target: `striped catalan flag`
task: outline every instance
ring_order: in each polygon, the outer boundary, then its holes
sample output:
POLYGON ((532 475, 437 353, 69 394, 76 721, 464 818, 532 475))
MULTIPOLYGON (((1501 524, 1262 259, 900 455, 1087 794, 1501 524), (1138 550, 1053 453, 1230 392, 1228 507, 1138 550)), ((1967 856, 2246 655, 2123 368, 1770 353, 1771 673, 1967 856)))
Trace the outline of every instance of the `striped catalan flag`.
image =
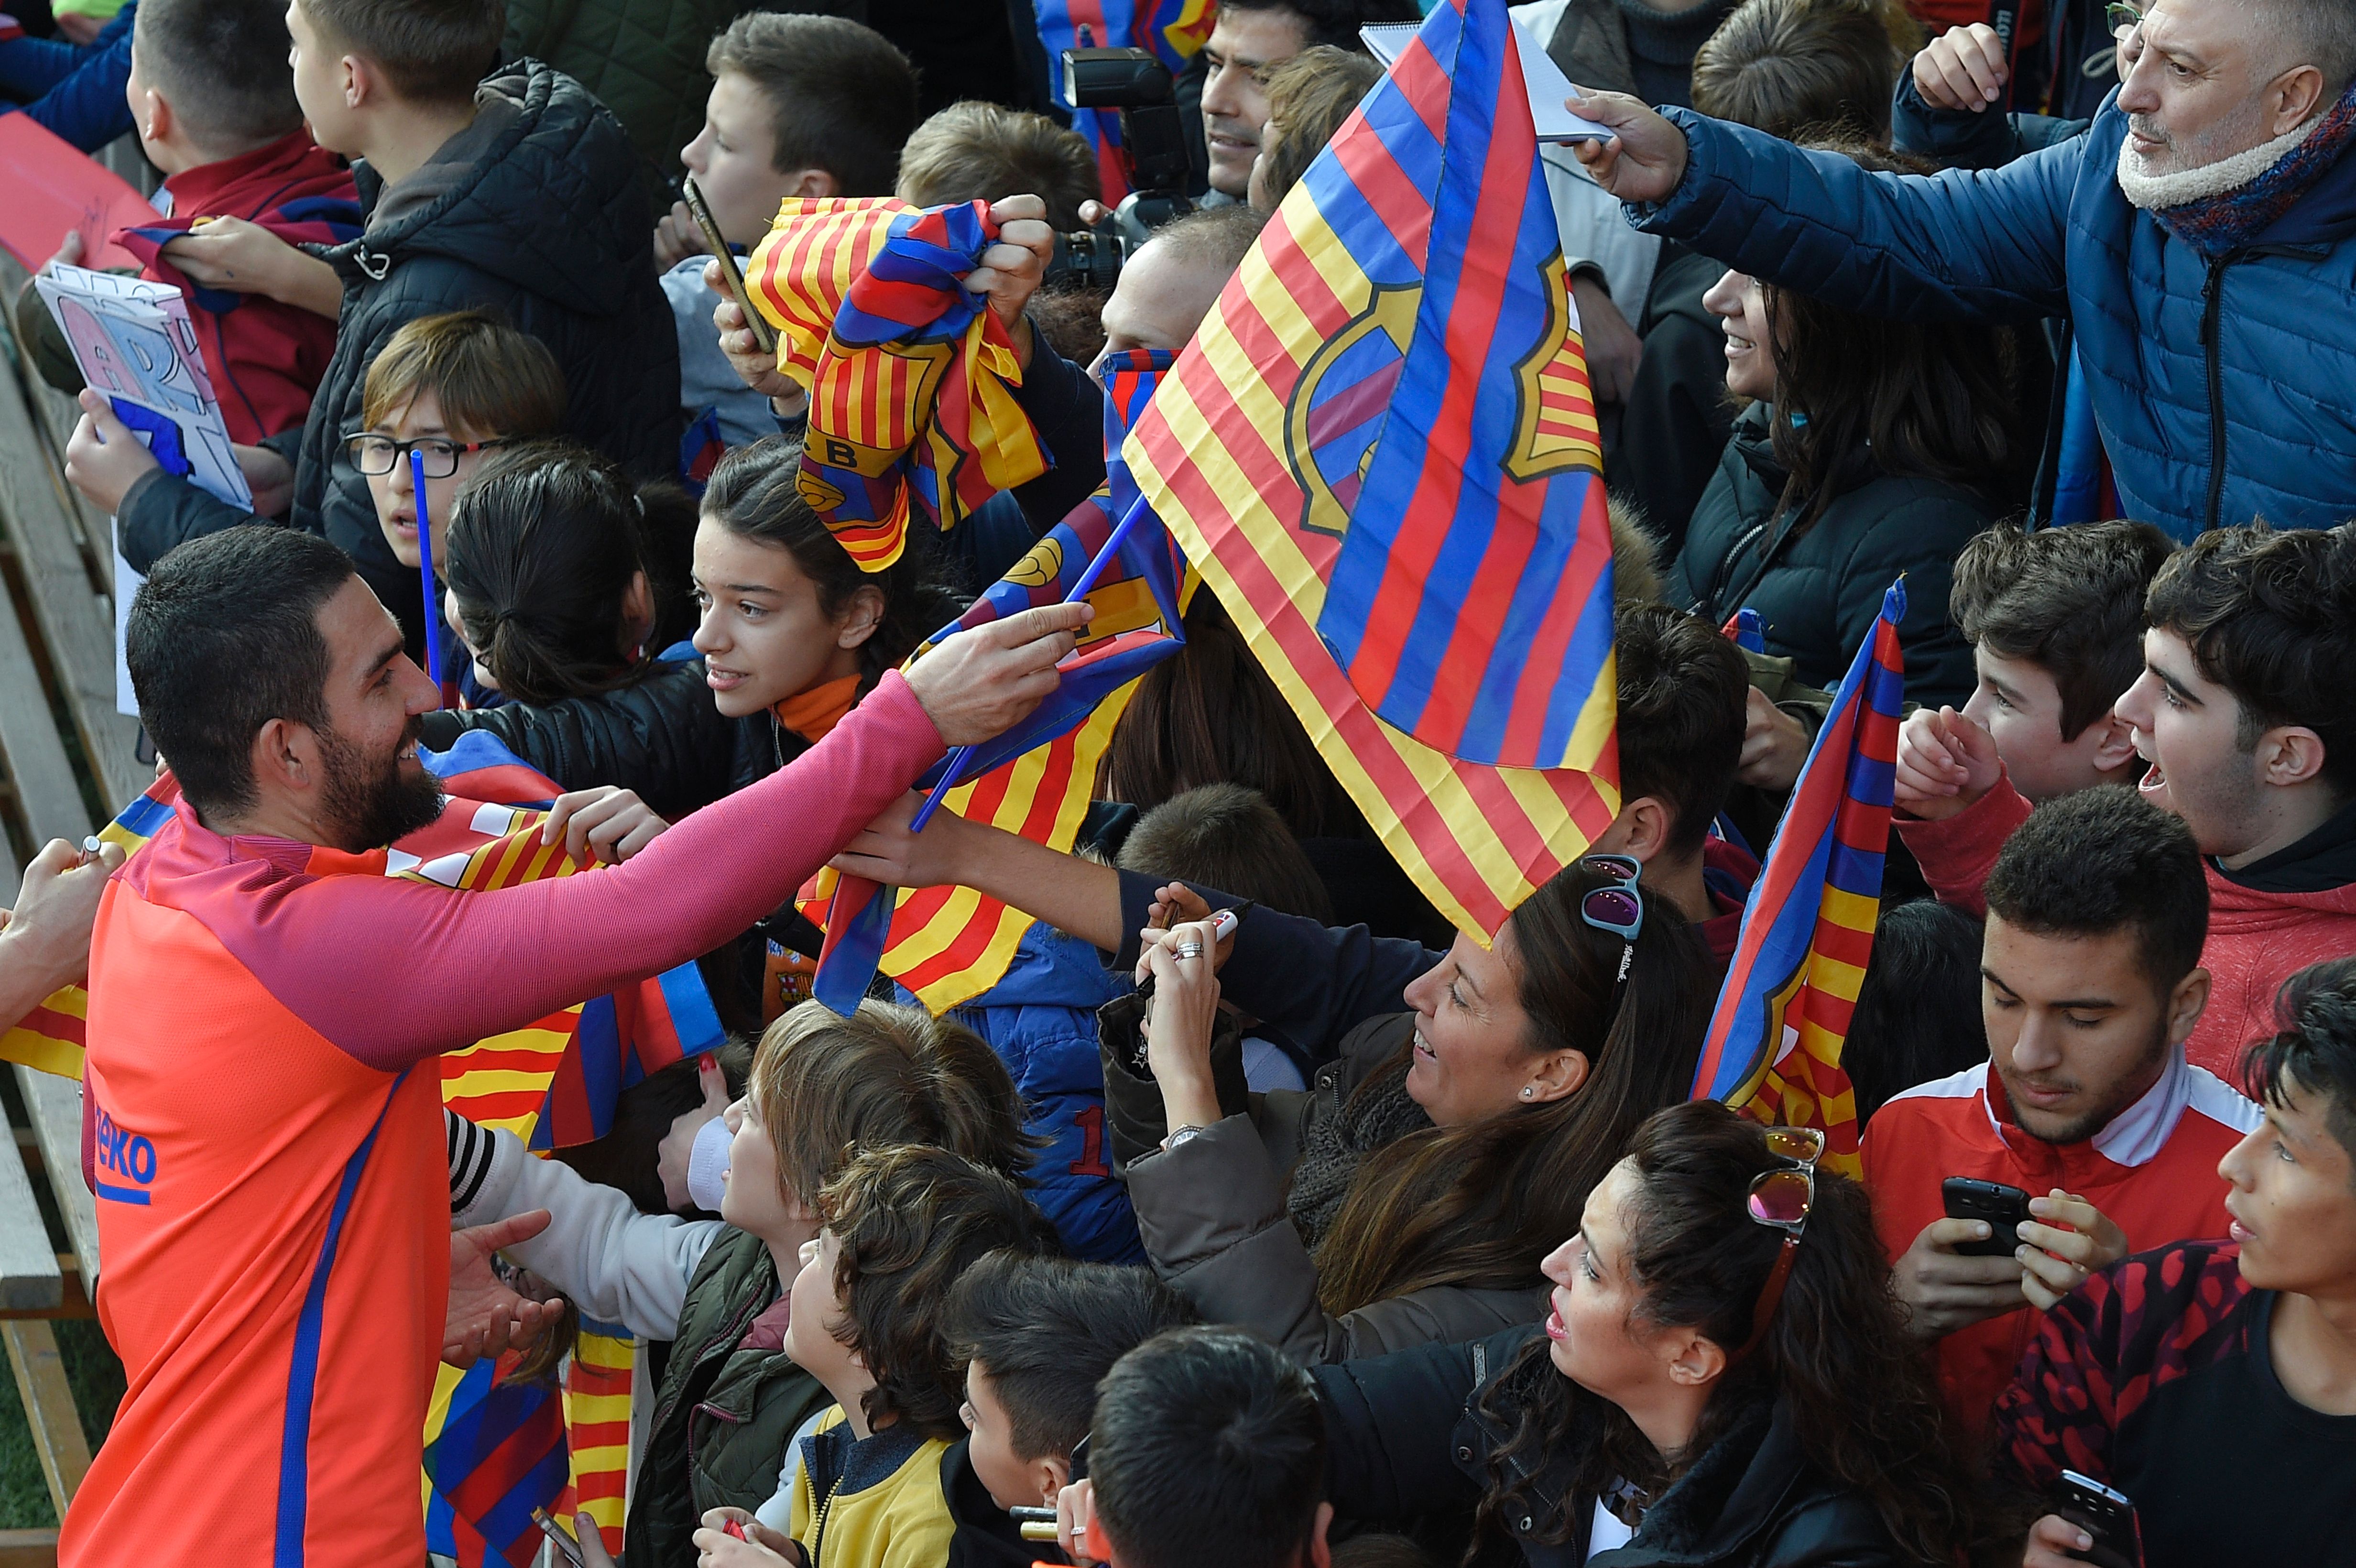
POLYGON ((1907 610, 1902 579, 1887 592, 1881 613, 1837 690, 1749 898, 1737 945, 1704 1042, 1691 1097, 1718 1099, 1770 1125, 1814 1125, 1826 1131, 1828 1164, 1852 1177, 1861 1173, 1855 1102, 1841 1051, 1876 932, 1893 794, 1895 752, 1903 697, 1904 666, 1897 629, 1907 610))
MULTIPOLYGON (((1131 350, 1109 356, 1099 371, 1107 390, 1108 483, 1048 534, 961 616, 920 645, 911 664, 956 632, 1069 597, 1085 582, 1095 616, 1062 665, 1060 688, 1023 723, 988 745, 948 759, 926 786, 940 791, 941 808, 1068 851, 1090 804, 1098 765, 1141 676, 1183 645, 1185 565, 1168 532, 1144 504, 1119 453, 1121 438, 1146 405, 1173 357, 1162 350, 1131 350)), ((1031 919, 968 888, 893 890, 828 869, 806 889, 799 907, 828 933, 811 988, 817 1000, 841 1014, 854 1009, 880 968, 938 1015, 986 991, 1001 978, 1031 919)))
MULTIPOLYGON (((609 1128, 617 1093, 660 1068, 720 1044, 724 1033, 699 973, 691 963, 442 1058, 444 1104, 471 1120, 512 1131, 536 1149, 591 1142, 609 1128)), ((449 801, 439 820, 381 852, 384 872, 455 888, 485 891, 584 869, 559 848, 540 844, 541 806, 562 790, 487 733, 473 731, 446 753, 420 749, 421 759, 443 782, 449 801), (475 792, 497 792, 500 799, 474 798, 475 792)), ((55 992, 0 1040, 0 1058, 78 1080, 81 1074, 87 993, 78 986, 55 992)), ((179 793, 169 774, 158 779, 99 835, 135 855, 171 814, 179 793)))
POLYGON ((1095 155, 1102 199, 1108 205, 1119 202, 1130 190, 1123 160, 1118 112, 1075 108, 1066 99, 1061 56, 1066 48, 1136 48, 1152 52, 1175 73, 1181 72, 1206 43, 1215 19, 1215 4, 1207 0, 1035 0, 1035 16, 1048 67, 1050 94, 1057 109, 1069 113, 1073 128, 1087 139, 1095 155))
POLYGON ((1485 943, 1521 900, 1589 847, 1617 811, 1610 545, 1583 354, 1504 0, 1445 0, 1283 203, 1130 438, 1126 453, 1141 484, 1369 823, 1420 888, 1458 927, 1485 943))
POLYGON ((563 1376, 563 1410, 570 1469, 569 1491, 555 1512, 570 1526, 576 1512, 587 1512, 594 1520, 609 1553, 618 1559, 622 1549, 631 1410, 632 1370, 637 1340, 627 1328, 584 1318, 579 1325, 573 1351, 563 1376))
POLYGON ((810 391, 800 491, 862 569, 879 571, 899 559, 912 517, 949 528, 995 494, 1043 475, 1052 460, 1012 394, 1023 377, 1012 341, 985 302, 960 283, 997 234, 982 201, 923 210, 892 199, 787 199, 750 260, 746 282, 754 304, 779 331, 778 367, 810 391))

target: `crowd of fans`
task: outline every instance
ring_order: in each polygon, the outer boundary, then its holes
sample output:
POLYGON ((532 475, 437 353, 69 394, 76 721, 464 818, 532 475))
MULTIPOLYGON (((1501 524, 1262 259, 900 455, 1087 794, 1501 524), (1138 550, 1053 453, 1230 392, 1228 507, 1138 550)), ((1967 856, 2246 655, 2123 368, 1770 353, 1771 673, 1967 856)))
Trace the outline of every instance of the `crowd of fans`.
POLYGON ((163 177, 148 275, 182 285, 254 505, 240 509, 169 471, 92 391, 29 291, 12 316, 30 365, 82 399, 67 471, 147 580, 128 617, 130 677, 183 803, 141 856, 45 848, 0 936, 0 1015, 89 974, 93 1159, 148 1144, 135 1206, 106 1201, 102 1312, 132 1389, 65 1528, 64 1561, 414 1561, 419 1425, 434 1363, 522 1351, 519 1376, 549 1375, 582 1317, 626 1326, 646 1347, 622 1562, 630 1568, 933 1568, 943 1563, 1741 1565, 2356 1563, 2341 1517, 2356 1480, 2356 12, 2339 0, 1537 0, 1512 10, 1610 136, 1542 153, 1603 433, 1617 576, 1618 815, 1485 944, 1451 930, 1380 844, 1210 590, 1119 718, 1071 854, 947 812, 913 832, 910 786, 946 747, 990 739, 1045 695, 1084 611, 1034 610, 907 658, 1103 481, 1103 357, 1187 347, 1259 231, 1380 77, 1358 28, 1416 19, 1408 0, 1223 0, 1177 95, 1190 132, 1190 199, 1099 288, 1053 262, 1104 211, 1096 150, 1055 112, 1031 7, 832 0, 818 14, 638 0, 78 0, 0 37, 0 97, 86 152, 132 132, 163 177), (988 204, 997 238, 965 282, 1005 326, 1049 471, 863 572, 797 485, 809 393, 756 339, 675 183, 685 173, 740 251, 796 197, 988 204), (1764 850, 1842 675, 1901 573, 1906 699, 1878 937, 1847 1035, 1863 1179, 1836 1173, 1819 1138, 1687 1097, 1764 850), (434 1055, 693 958, 732 1042, 623 1092, 611 1134, 551 1158, 444 1111, 450 1272, 442 1272, 434 1055), (969 887, 1036 919, 995 987, 938 1019, 884 982, 848 1018, 787 994, 821 940, 789 895, 825 863, 898 888, 969 887), (561 785, 546 836, 608 870, 477 894, 340 873, 441 810, 415 754, 481 731, 561 785), (283 237, 322 202, 357 215, 338 242, 283 237), (1720 632, 1753 610, 1763 648, 1720 632))

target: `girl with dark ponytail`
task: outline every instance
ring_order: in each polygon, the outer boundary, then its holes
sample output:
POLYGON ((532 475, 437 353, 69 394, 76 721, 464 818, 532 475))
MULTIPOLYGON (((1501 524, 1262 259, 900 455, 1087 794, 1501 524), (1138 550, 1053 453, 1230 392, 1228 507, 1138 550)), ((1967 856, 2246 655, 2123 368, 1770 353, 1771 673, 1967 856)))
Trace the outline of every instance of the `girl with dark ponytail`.
POLYGON ((452 511, 441 563, 446 591, 439 609, 471 656, 473 683, 497 695, 498 705, 427 715, 424 741, 444 750, 466 729, 485 729, 568 789, 612 784, 635 790, 658 815, 673 820, 728 793, 735 735, 705 696, 702 670, 685 643, 665 647, 661 621, 685 622, 686 598, 676 582, 665 596, 649 578, 659 539, 682 538, 693 526, 695 507, 683 490, 662 484, 637 489, 613 462, 568 442, 542 440, 500 453, 460 492, 452 511), (665 597, 677 608, 662 616, 665 597))
POLYGON ((1765 1128, 1707 1100, 1661 1110, 1638 1128, 1626 1155, 1588 1198, 1580 1227, 1546 1259, 1552 1305, 1545 1322, 1467 1344, 1436 1346, 1316 1371, 1329 1424, 1329 1499, 1344 1516, 1372 1520, 1469 1510, 1475 1523, 1466 1560, 1643 1568, 1772 1568, 1837 1562, 1850 1566, 1962 1563, 1978 1520, 1978 1499, 1918 1347, 1907 1335, 1861 1187, 1814 1164, 1821 1144, 1801 1130, 1765 1128))

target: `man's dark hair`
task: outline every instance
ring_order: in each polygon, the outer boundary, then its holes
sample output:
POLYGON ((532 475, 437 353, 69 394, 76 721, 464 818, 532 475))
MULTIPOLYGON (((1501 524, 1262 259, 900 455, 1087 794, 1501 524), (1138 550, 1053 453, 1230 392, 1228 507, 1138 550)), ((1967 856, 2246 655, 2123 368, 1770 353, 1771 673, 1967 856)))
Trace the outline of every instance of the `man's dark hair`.
POLYGON ((1214 887, 1283 912, 1330 923, 1333 917, 1331 899, 1314 866, 1279 814, 1257 790, 1233 784, 1214 784, 1184 792, 1147 811, 1129 834, 1115 859, 1119 868, 1166 880, 1181 880, 1214 887))
POLYGON ((1098 1385, 1089 1457, 1097 1515, 1127 1568, 1188 1568, 1213 1563, 1223 1568, 1289 1568, 1310 1541, 1324 1488, 1325 1434, 1323 1412, 1311 1376, 1288 1357, 1242 1328, 1204 1326, 1167 1331, 1123 1356, 1098 1385))
POLYGON ((320 608, 355 574, 350 557, 317 536, 273 526, 245 525, 190 540, 165 554, 132 602, 126 628, 126 659, 143 724, 192 805, 204 815, 237 815, 255 803, 251 748, 260 729, 273 718, 292 720, 325 732, 329 723, 325 692, 330 654, 316 622, 320 608))
POLYGON ((1614 636, 1619 711, 1618 738, 1622 800, 1651 796, 1671 805, 1676 816, 1665 848, 1676 854, 1697 851, 1735 781, 1747 720, 1749 670, 1738 647, 1719 632, 1691 614, 1658 604, 1622 604, 1617 608, 1614 636))
POLYGON ((711 42, 705 66, 713 76, 731 70, 746 77, 770 105, 774 142, 772 167, 781 174, 812 166, 830 172, 846 198, 892 196, 902 148, 918 123, 916 73, 905 56, 880 33, 846 17, 753 11, 739 16, 711 42))
POLYGON ((2269 728, 2290 724, 2311 729, 2325 744, 2322 775, 2340 800, 2356 792, 2356 523, 2326 529, 2276 530, 2262 522, 2206 532, 2170 558, 2154 580, 2145 606, 2149 625, 2175 633, 2187 643, 2201 674, 2232 691, 2241 708, 2241 744, 2250 750, 2269 728))
POLYGON ((422 104, 471 103, 477 88, 497 63, 506 27, 505 0, 299 0, 325 46, 339 54, 348 52, 375 63, 401 99, 422 104))
POLYGON ((1420 21, 1420 13, 1413 0, 1224 0, 1222 9, 1229 12, 1274 10, 1290 13, 1299 19, 1304 34, 1304 46, 1326 45, 1363 52, 1365 47, 1358 32, 1362 26, 1420 21))
POLYGON ((284 6, 274 0, 145 0, 133 26, 141 77, 164 95, 183 122, 189 139, 207 151, 226 158, 279 139, 302 127, 304 114, 294 92, 284 6))
POLYGON ((1969 540, 1956 560, 1950 598, 1950 619, 1965 638, 1998 656, 2034 663, 2053 677, 2062 703, 2061 735, 2069 741, 2106 714, 2144 669, 2142 636, 2146 594, 2175 545, 2149 523, 2115 519, 2028 532, 2016 523, 2000 522, 1969 540))
POLYGON ((1989 1060, 1980 1006, 1983 933, 1980 923, 1955 907, 1927 899, 1916 899, 1882 911, 1875 932, 1872 950, 1852 1014, 1841 1061, 1854 1089, 1858 1121, 1862 1126, 1883 1104, 1903 1091, 1965 1071, 1989 1060))
POLYGON ((2120 784, 2081 791, 2040 804, 2004 843, 1985 887, 1988 912, 2009 926, 2037 935, 2096 938, 2129 927, 2135 931, 2142 964, 2158 994, 2165 997, 2199 963, 2208 927, 2208 891, 2199 850, 2182 820, 2143 799, 2134 789, 2120 784))
POLYGON ((1856 136, 1878 142, 1889 137, 1892 95, 1903 58, 1889 29, 1890 8, 1879 0, 1745 0, 1717 28, 1692 57, 1692 97, 1697 111, 1795 141, 1807 134, 1856 136))
POLYGON ((2276 1034, 2253 1044, 2244 1063, 2245 1085, 2252 1098, 2279 1107, 2291 1093, 2323 1095, 2327 1125, 2342 1147, 2356 1159, 2356 957, 2340 957, 2314 964, 2292 975, 2281 987, 2276 998, 2276 1034))
POLYGON ((1120 1358, 1156 1334, 1196 1321, 1197 1315, 1187 1301, 1147 1269, 1002 1252, 984 1257, 959 1278, 949 1297, 946 1328, 960 1360, 979 1363, 1009 1417, 1013 1450, 1025 1462, 1049 1456, 1067 1458, 1090 1430, 1098 1385, 1120 1358))

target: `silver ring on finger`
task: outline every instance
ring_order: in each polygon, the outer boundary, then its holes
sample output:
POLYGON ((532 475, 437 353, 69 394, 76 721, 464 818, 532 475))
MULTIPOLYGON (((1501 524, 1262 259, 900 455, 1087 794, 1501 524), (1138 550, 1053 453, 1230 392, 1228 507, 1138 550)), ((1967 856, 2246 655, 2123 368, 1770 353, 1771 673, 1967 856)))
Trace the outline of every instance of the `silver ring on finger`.
POLYGON ((1204 951, 1203 944, 1191 942, 1176 944, 1173 949, 1173 957, 1183 960, 1200 958, 1204 951))

